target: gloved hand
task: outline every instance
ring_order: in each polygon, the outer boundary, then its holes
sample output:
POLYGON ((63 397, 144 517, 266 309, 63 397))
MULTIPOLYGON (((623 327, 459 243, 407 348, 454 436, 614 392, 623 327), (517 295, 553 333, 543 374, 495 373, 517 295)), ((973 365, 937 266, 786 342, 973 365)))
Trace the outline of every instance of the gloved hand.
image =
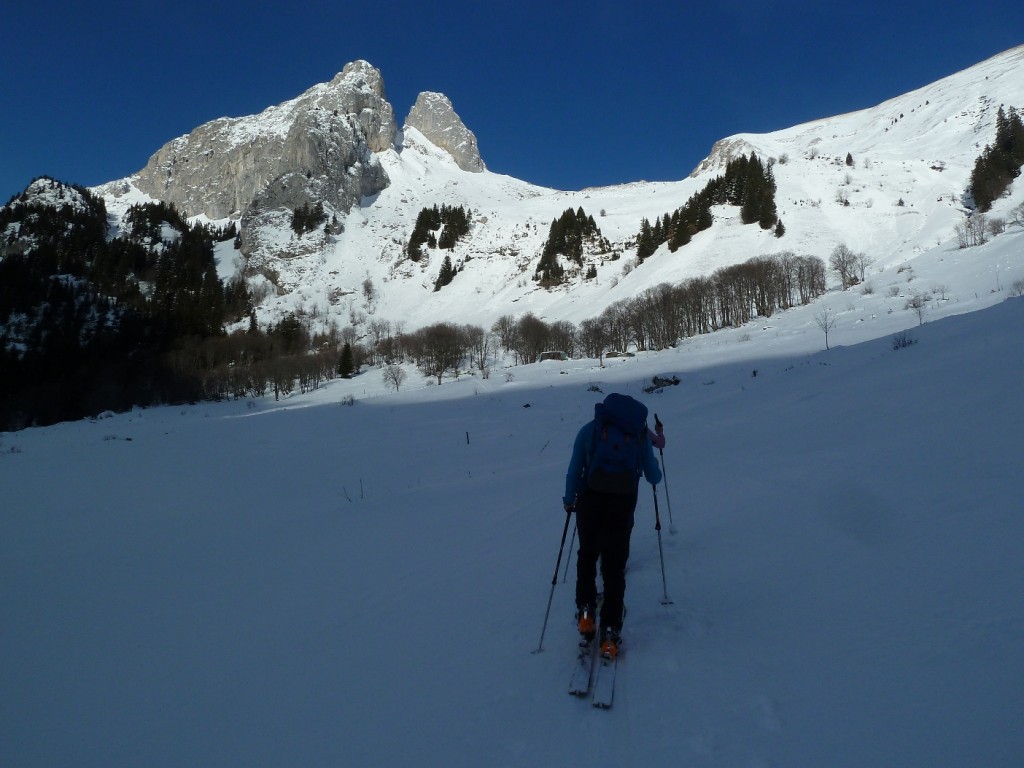
POLYGON ((563 503, 563 507, 567 514, 571 514, 575 509, 575 503, 563 503))
POLYGON ((655 416, 655 433, 651 433, 648 429, 653 447, 662 450, 665 445, 665 438, 663 432, 664 427, 656 413, 655 416))

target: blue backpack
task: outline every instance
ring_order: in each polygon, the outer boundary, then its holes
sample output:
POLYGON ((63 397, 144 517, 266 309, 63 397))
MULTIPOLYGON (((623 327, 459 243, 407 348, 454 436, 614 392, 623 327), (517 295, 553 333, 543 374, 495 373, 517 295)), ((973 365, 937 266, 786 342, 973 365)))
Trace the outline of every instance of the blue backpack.
POLYGON ((595 415, 591 447, 586 475, 587 485, 591 490, 617 495, 636 495, 639 476, 642 472, 642 448, 647 436, 647 407, 630 396, 613 393, 607 396, 603 402, 595 405, 595 415))

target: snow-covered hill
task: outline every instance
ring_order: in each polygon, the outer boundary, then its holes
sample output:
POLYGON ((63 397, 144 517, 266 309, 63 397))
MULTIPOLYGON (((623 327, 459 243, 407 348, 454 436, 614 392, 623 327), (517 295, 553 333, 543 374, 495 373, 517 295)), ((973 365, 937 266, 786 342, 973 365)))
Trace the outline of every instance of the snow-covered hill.
MULTIPOLYGON (((579 320, 597 315, 608 305, 664 281, 674 282, 757 256, 786 250, 825 259, 839 242, 868 255, 877 268, 910 267, 926 254, 949 243, 966 211, 965 198, 972 163, 994 137, 997 108, 1024 105, 1024 45, 920 89, 872 108, 762 135, 742 134, 718 141, 710 155, 689 177, 673 183, 639 183, 577 191, 550 190, 491 172, 472 173, 461 170, 450 155, 407 126, 394 147, 374 154, 391 180, 386 189, 343 215, 344 233, 328 236, 319 231, 297 238, 290 229, 287 211, 263 226, 247 262, 229 247, 222 252, 222 275, 246 267, 256 283, 269 275, 276 286, 259 311, 264 322, 299 307, 362 328, 373 319, 403 321, 409 329, 443 319, 489 326, 499 315, 532 312, 548 320, 579 320), (787 231, 781 240, 755 226, 741 226, 734 210, 716 210, 716 224, 673 255, 665 247, 635 270, 633 241, 645 216, 650 220, 672 212, 722 170, 727 159, 753 151, 774 163, 778 211, 787 231), (558 289, 541 289, 532 278, 552 221, 567 209, 581 207, 593 217, 620 257, 590 255, 599 275, 593 281, 577 276, 558 289), (420 264, 407 260, 404 249, 419 211, 436 204, 465 205, 474 212, 471 235, 457 245, 451 256, 463 268, 449 287, 433 292, 443 253, 438 250, 420 264), (375 287, 370 300, 361 288, 368 279, 375 287)), ((107 198, 110 210, 123 210, 138 194, 107 198)), ((996 205, 992 215, 1001 216, 1021 195, 1019 189, 996 205)), ((104 186, 107 193, 125 183, 104 186)))
MULTIPOLYGON (((23 768, 213 765, 392 766, 642 765, 647 766, 903 766, 1012 768, 1024 759, 1023 559, 1020 493, 1024 300, 983 293, 989 308, 912 327, 904 348, 894 349, 889 335, 908 315, 844 314, 831 350, 797 310, 761 325, 693 338, 675 350, 610 361, 547 362, 430 387, 414 371, 400 394, 389 393, 376 370, 303 396, 155 409, 0 435, 0 606, 0 691, 0 763, 23 768), (572 576, 557 585, 543 652, 535 655, 565 516, 559 500, 573 437, 600 397, 613 390, 642 397, 667 425, 667 489, 659 489, 668 606, 662 606, 662 574, 650 489, 642 488, 628 574, 625 645, 613 710, 604 713, 565 693, 575 652, 572 576), (643 391, 655 375, 672 374, 682 382, 651 395, 643 391)), ((1020 250, 1024 233, 979 248, 993 264, 1020 250)), ((961 270, 983 286, 992 275, 978 262, 961 270)))

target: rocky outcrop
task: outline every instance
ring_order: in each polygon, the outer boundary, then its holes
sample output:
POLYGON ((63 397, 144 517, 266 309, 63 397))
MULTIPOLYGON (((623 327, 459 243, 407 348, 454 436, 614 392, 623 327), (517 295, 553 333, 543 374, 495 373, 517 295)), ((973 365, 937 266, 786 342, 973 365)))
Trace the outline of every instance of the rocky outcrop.
POLYGON ((442 94, 433 92, 424 92, 419 94, 416 102, 405 120, 405 126, 414 128, 432 143, 450 154, 460 169, 471 172, 483 172, 486 168, 478 149, 476 137, 464 124, 455 112, 450 100, 442 94))
POLYGON ((389 179, 373 154, 393 147, 397 133, 393 110, 385 97, 383 78, 378 70, 364 60, 350 63, 328 83, 316 85, 295 99, 267 109, 258 115, 214 120, 170 142, 156 152, 134 180, 136 185, 154 198, 173 203, 188 216, 204 214, 213 219, 279 206, 294 208, 313 201, 325 202, 337 211, 348 211, 360 198, 376 194, 386 187, 389 179))
POLYGON ((748 155, 756 150, 750 143, 741 138, 731 137, 716 141, 709 154, 690 174, 691 179, 707 172, 724 171, 729 162, 739 157, 748 155))

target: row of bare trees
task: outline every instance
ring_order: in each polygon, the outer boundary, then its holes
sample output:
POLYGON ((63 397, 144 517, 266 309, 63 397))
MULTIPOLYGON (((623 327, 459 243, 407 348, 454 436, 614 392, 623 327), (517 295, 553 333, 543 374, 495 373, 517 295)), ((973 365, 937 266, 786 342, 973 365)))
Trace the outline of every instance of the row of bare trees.
POLYGON ((179 379, 191 381, 197 396, 203 399, 225 399, 262 396, 272 391, 277 396, 287 395, 297 389, 301 392, 313 391, 324 382, 345 374, 341 363, 348 348, 352 366, 356 371, 362 363, 365 353, 361 347, 346 340, 353 332, 340 333, 333 329, 327 334, 312 334, 304 323, 294 315, 288 315, 279 324, 264 331, 255 328, 215 337, 185 339, 164 355, 165 366, 179 379))
POLYGON ((566 321, 558 321, 549 324, 528 312, 519 319, 509 315, 502 316, 493 324, 491 331, 497 335, 498 342, 504 351, 514 353, 516 364, 526 364, 537 362, 545 351, 558 350, 572 357, 577 348, 577 328, 573 323, 566 321))
POLYGON ((993 232, 989 218, 984 213, 974 212, 970 215, 965 216, 961 222, 955 225, 954 229, 959 249, 974 247, 986 243, 990 234, 997 234, 1001 232, 993 232))
POLYGON ((420 329, 411 334, 403 335, 401 342, 403 350, 414 359, 424 375, 435 377, 439 385, 444 375, 450 371, 456 377, 465 363, 469 362, 467 367, 479 369, 485 378, 489 372, 489 362, 494 353, 494 336, 479 326, 440 322, 420 329))
POLYGON ((441 322, 407 334, 381 320, 371 326, 370 343, 365 353, 368 360, 382 367, 413 359, 423 373, 441 382, 445 375, 458 375, 460 370, 475 369, 487 376, 499 350, 513 354, 517 365, 537 362, 544 351, 557 350, 571 357, 582 356, 601 359, 607 352, 635 347, 640 350, 662 349, 675 345, 679 339, 745 323, 797 305, 806 305, 825 292, 826 265, 820 258, 797 255, 789 251, 760 257, 716 271, 710 276, 690 279, 676 284, 662 283, 633 298, 616 302, 595 318, 589 318, 576 325, 567 321, 546 322, 529 312, 518 318, 508 314, 498 318, 489 331, 478 326, 441 322))
POLYGON ((624 350, 634 344, 639 350, 667 348, 677 343, 679 339, 745 323, 758 316, 767 317, 778 311, 809 303, 825 291, 826 264, 817 257, 798 256, 789 251, 755 258, 743 263, 719 269, 710 276, 694 278, 675 284, 664 283, 649 289, 636 297, 613 304, 598 317, 581 323, 579 336, 583 353, 596 357, 611 349, 624 350))
MULTIPOLYGON (((351 358, 356 372, 365 362, 388 371, 400 363, 413 361, 423 374, 441 383, 444 377, 475 369, 486 378, 501 350, 513 354, 517 365, 537 362, 545 351, 556 350, 570 357, 583 356, 600 359, 609 351, 663 349, 674 345, 682 338, 742 324, 758 316, 764 317, 799 304, 807 304, 825 291, 826 268, 821 259, 782 252, 720 269, 710 276, 690 279, 676 284, 663 283, 606 308, 599 316, 582 321, 578 326, 568 321, 547 322, 529 312, 520 317, 503 315, 489 329, 443 321, 406 333, 402 324, 379 319, 370 323, 360 345, 352 328, 314 336, 304 319, 290 315, 265 333, 253 327, 248 331, 181 346, 171 356, 170 363, 180 372, 200 376, 203 396, 217 398, 260 396, 272 390, 278 396, 317 388, 324 381, 346 373, 344 361, 351 358)), ((401 380, 390 383, 397 388, 401 380)))

